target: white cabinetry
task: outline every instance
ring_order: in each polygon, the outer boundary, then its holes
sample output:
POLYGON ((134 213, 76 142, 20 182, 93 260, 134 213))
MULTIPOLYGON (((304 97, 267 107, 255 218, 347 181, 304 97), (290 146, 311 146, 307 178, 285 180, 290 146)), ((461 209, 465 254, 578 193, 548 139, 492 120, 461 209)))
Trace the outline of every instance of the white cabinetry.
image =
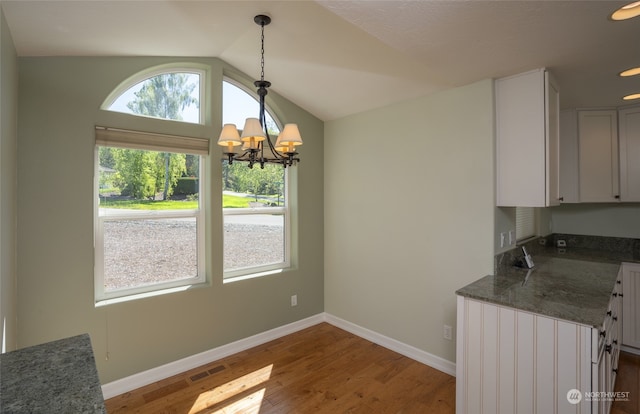
POLYGON ((560 200, 559 189, 559 92, 556 84, 546 70, 540 69, 513 76, 495 80, 496 108, 496 146, 497 206, 505 206, 540 207, 558 205, 560 200))
POLYGON ((623 314, 622 345, 630 347, 637 348, 640 353, 640 264, 623 263, 622 268, 622 277, 623 295, 622 304, 623 314))
POLYGON ((580 110, 578 114, 579 180, 579 194, 581 202, 615 202, 620 200, 619 185, 619 180, 617 114, 617 110, 580 110))
POLYGON ((620 166, 620 191, 621 201, 630 202, 640 202, 640 107, 619 110, 618 115, 619 124, 620 166))
MULTIPOLYGON (((598 350, 598 358, 593 360, 593 379, 592 383, 594 391, 610 392, 614 391, 618 368, 619 355, 622 337, 624 319, 622 309, 622 299, 623 297, 622 286, 623 271, 621 267, 611 299, 603 326, 603 331, 599 332, 599 344, 598 348, 592 348, 598 350)), ((612 400, 607 398, 592 401, 593 413, 608 414, 611 408, 612 400)))
POLYGON ((562 203, 576 203, 580 202, 579 193, 579 170, 578 145, 578 129, 577 112, 574 108, 570 110, 564 110, 560 112, 560 194, 562 194, 562 203))
POLYGON ((590 397, 588 393, 613 391, 614 387, 619 347, 619 296, 615 290, 601 330, 579 324, 459 296, 457 300, 456 414, 481 413, 577 413, 608 414, 611 403, 590 397), (582 394, 582 400, 576 404, 570 402, 567 396, 570 390, 579 390, 582 394))

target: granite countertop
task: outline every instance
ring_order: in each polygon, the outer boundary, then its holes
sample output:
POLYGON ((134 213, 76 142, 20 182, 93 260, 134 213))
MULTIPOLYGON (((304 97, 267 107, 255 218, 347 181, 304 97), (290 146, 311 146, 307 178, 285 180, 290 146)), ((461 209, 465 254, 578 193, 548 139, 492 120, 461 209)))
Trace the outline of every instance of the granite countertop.
POLYGON ((600 257, 594 252, 572 250, 568 253, 559 253, 549 249, 547 253, 555 256, 533 256, 535 266, 531 271, 511 266, 503 266, 493 275, 486 276, 456 291, 458 295, 564 320, 598 328, 602 326, 617 277, 621 261, 605 254, 600 257))
POLYGON ((0 355, 0 413, 106 413, 102 392, 98 377, 90 339, 88 333, 73 337, 25 348, 0 355))

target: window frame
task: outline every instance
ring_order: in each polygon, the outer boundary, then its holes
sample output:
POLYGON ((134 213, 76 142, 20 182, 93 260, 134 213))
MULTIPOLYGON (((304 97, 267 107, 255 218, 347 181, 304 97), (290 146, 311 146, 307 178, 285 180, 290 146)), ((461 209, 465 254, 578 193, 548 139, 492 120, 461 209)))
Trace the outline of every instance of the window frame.
POLYGON ((121 82, 107 97, 103 102, 99 109, 144 118, 170 121, 196 125, 205 125, 206 113, 206 88, 207 84, 206 79, 207 71, 199 65, 179 64, 172 63, 167 65, 162 65, 150 68, 137 73, 121 82), (199 122, 195 123, 194 122, 175 120, 113 110, 109 108, 116 102, 118 98, 130 89, 140 83, 159 75, 167 74, 178 73, 195 74, 199 76, 199 122))
MULTIPOLYGON (((289 191, 290 173, 290 168, 283 168, 284 180, 284 205, 280 207, 236 208, 222 208, 223 228, 224 230, 225 216, 242 215, 278 214, 283 216, 284 261, 265 265, 253 266, 230 270, 226 270, 224 266, 225 248, 224 237, 225 235, 223 230, 223 282, 228 282, 266 275, 292 268, 291 249, 292 232, 291 225, 291 205, 290 201, 291 191, 289 191)), ((223 90, 224 88, 224 81, 236 87, 258 102, 257 94, 240 82, 228 76, 224 76, 223 79, 223 90)), ((282 129, 282 123, 274 114, 267 104, 265 104, 265 110, 274 122, 280 132, 282 129)), ((223 94, 222 100, 223 114, 225 102, 223 94)), ((225 191, 222 186, 221 191, 225 191)))
POLYGON ((284 206, 280 207, 234 208, 223 208, 223 228, 226 216, 242 215, 261 215, 266 214, 279 215, 283 215, 283 231, 284 247, 283 245, 284 261, 265 265, 247 267, 231 270, 224 270, 224 238, 223 241, 223 280, 228 281, 232 279, 259 275, 264 273, 268 274, 274 271, 287 269, 291 267, 291 230, 290 225, 291 221, 291 217, 288 198, 288 172, 284 173, 284 206))
MULTIPOLYGON (((97 304, 101 302, 135 296, 143 294, 157 294, 173 288, 184 287, 189 287, 206 283, 205 244, 205 196, 206 181, 204 163, 205 156, 201 154, 192 154, 199 156, 198 179, 198 209, 172 210, 147 210, 116 212, 105 215, 100 215, 99 178, 99 148, 108 146, 96 143, 94 150, 94 282, 94 299, 97 304), (137 287, 116 289, 106 292, 104 281, 105 248, 104 243, 104 223, 108 221, 176 219, 174 218, 196 218, 196 244, 197 276, 190 278, 142 285, 137 287)), ((168 152, 153 148, 147 148, 141 150, 168 152)), ((125 146, 114 146, 116 148, 126 148, 125 146)), ((190 152, 179 152, 188 154, 190 152)))

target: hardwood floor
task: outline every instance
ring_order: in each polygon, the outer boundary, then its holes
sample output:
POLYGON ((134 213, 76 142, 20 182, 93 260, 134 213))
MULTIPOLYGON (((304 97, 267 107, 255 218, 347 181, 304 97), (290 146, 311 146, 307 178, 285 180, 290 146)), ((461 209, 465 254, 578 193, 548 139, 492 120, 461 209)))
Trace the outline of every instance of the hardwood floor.
POLYGON ((617 400, 613 402, 610 414, 636 414, 640 413, 640 356, 624 352, 620 352, 619 369, 615 385, 615 392, 628 392, 629 396, 627 401, 621 400, 617 400))
POLYGON ((261 414, 310 413, 318 414, 357 413, 455 413, 455 378, 328 324, 323 323, 204 366, 107 400, 106 405, 109 414, 133 413, 225 413, 261 414))

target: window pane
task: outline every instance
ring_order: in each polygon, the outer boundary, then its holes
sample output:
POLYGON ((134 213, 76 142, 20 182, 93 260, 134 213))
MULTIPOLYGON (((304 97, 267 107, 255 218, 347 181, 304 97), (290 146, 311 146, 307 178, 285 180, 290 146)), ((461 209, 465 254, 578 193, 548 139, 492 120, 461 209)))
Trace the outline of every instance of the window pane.
POLYGON ((224 215, 224 267, 225 271, 235 270, 245 268, 269 265, 284 262, 285 258, 284 243, 284 216, 271 214, 252 214, 248 215, 224 215))
POLYGON ((165 73, 147 79, 134 85, 117 98, 108 110, 158 118, 195 123, 200 123, 200 75, 195 73, 165 73))
POLYGON ((198 192, 199 166, 200 156, 196 155, 159 152, 155 151, 125 149, 121 148, 99 147, 99 191, 101 215, 105 215, 104 208, 132 209, 141 210, 173 210, 198 209, 198 192))
POLYGON ((104 221, 104 280, 106 292, 126 288, 131 288, 198 277, 197 256, 197 235, 195 218, 183 218, 181 219, 153 219, 104 221))
POLYGON ((199 193, 200 156, 182 153, 173 153, 98 146, 98 187, 99 201, 97 238, 101 251, 97 256, 98 282, 96 292, 98 298, 108 298, 204 281, 202 258, 198 254, 203 239, 199 193))
POLYGON ((252 169, 248 168, 246 162, 236 162, 230 165, 227 161, 223 161, 223 208, 243 208, 269 206, 269 207, 284 206, 285 202, 285 170, 281 165, 269 164, 262 170, 258 165, 252 169))

